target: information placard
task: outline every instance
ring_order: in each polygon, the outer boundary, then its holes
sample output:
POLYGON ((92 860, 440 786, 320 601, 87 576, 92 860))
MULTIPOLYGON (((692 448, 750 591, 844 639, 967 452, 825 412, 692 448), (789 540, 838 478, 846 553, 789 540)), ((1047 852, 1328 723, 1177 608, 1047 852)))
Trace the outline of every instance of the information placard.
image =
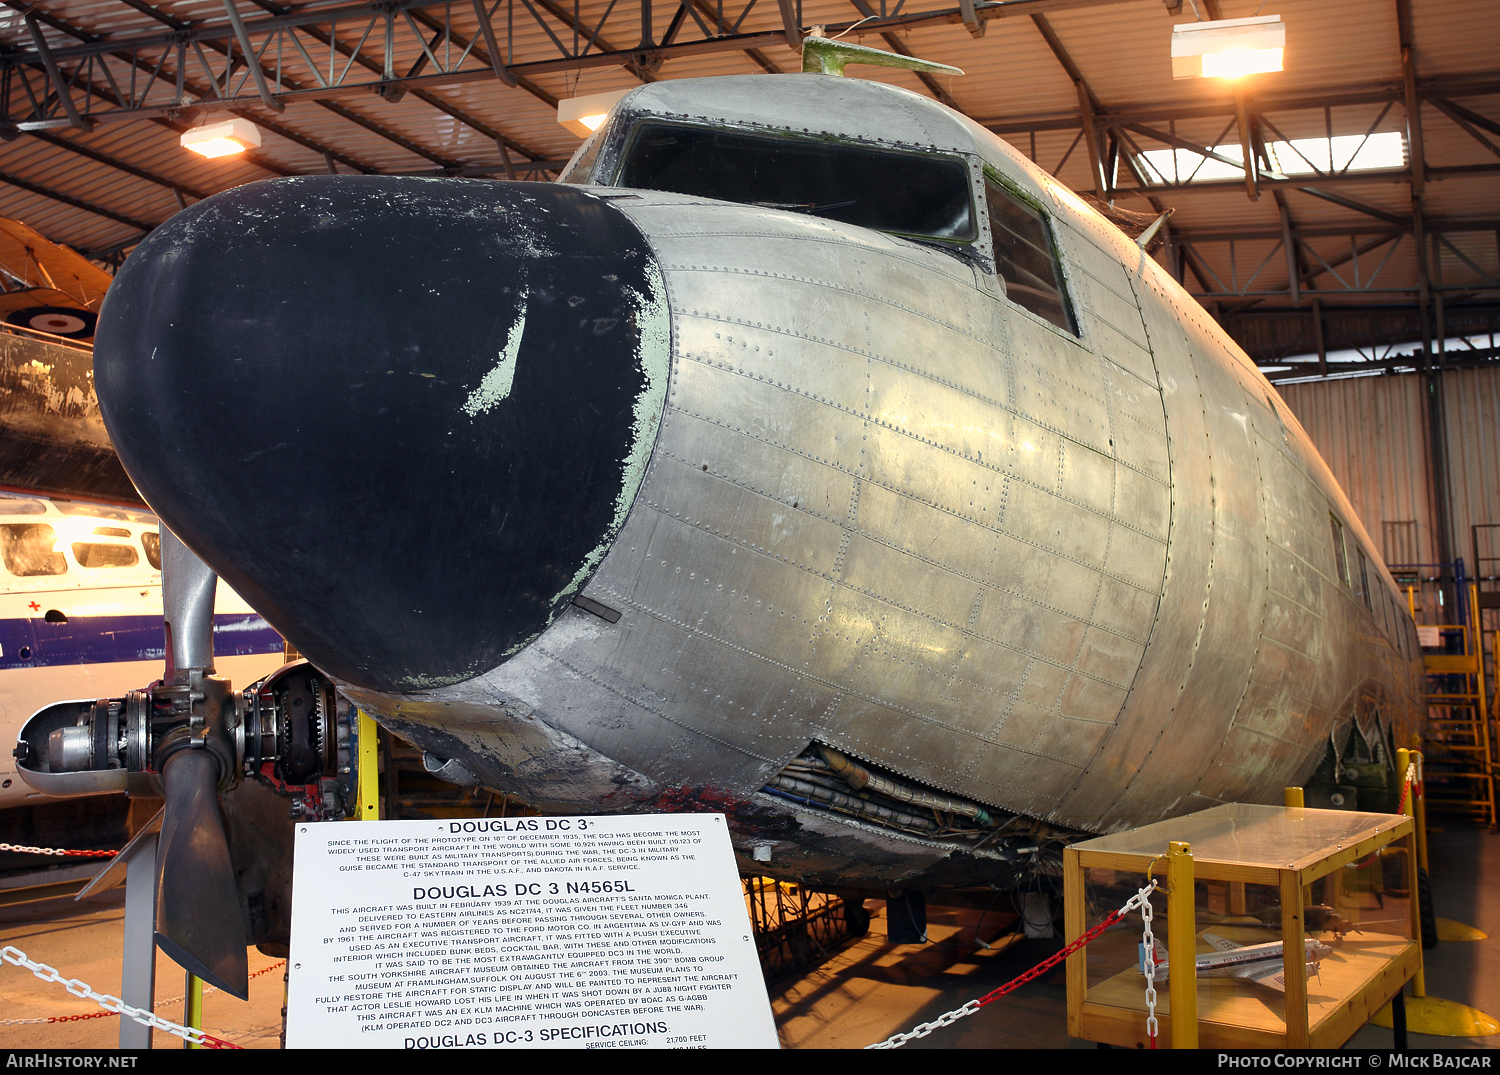
POLYGON ((778 1042, 723 814, 666 815, 297 824, 287 1029, 288 1048, 776 1048, 778 1042))

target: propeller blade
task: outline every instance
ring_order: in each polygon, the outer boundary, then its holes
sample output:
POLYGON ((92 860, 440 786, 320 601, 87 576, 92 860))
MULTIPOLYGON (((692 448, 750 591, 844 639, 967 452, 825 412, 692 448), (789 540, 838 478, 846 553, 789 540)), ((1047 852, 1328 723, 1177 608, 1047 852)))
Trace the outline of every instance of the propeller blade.
POLYGON ((217 791, 218 774, 215 759, 204 750, 180 750, 168 759, 161 774, 165 792, 164 815, 158 859, 160 869, 156 913, 156 945, 190 973, 240 999, 248 1000, 248 967, 244 924, 217 791))
POLYGON ((164 525, 160 529, 163 587, 164 622, 166 633, 166 680, 175 681, 179 672, 192 668, 213 670, 213 618, 217 575, 164 525))
MULTIPOLYGON (((248 999, 248 970, 245 927, 219 799, 220 762, 208 748, 176 749, 160 764, 165 797, 158 861, 160 868, 156 912, 156 944, 193 975, 241 999, 248 999)), ((166 635, 166 679, 173 684, 190 683, 192 673, 213 673, 213 613, 217 575, 163 525, 161 532, 164 620, 166 635)))

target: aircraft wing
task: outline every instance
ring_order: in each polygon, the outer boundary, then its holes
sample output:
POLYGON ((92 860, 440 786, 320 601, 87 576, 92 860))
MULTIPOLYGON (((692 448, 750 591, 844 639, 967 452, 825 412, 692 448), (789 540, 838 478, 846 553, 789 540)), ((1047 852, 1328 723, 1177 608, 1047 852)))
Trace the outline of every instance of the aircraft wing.
POLYGON ((93 355, 89 348, 13 334, 0 334, 0 487, 135 506, 144 503, 122 468, 100 414, 93 382, 93 355))
POLYGON ((49 288, 63 293, 68 300, 54 305, 75 306, 97 312, 101 301, 112 280, 111 275, 71 249, 52 242, 22 222, 11 218, 0 218, 0 265, 26 288, 49 288))
POLYGON ((1285 974, 1281 961, 1253 964, 1233 970, 1230 976, 1262 985, 1283 993, 1285 992, 1285 974))

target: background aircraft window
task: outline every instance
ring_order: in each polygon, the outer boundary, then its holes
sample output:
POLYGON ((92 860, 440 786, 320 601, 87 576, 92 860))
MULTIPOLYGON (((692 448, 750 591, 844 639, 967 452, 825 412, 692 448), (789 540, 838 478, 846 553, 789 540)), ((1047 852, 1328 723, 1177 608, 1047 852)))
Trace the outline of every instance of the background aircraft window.
POLYGON ((977 235, 971 202, 968 166, 961 159, 893 151, 843 143, 642 121, 633 132, 615 185, 672 192, 806 213, 879 231, 957 241, 972 241, 977 235))
POLYGON ((94 536, 122 537, 127 538, 131 536, 129 530, 118 527, 96 527, 93 531, 94 536))
POLYGON ((141 538, 148 562, 152 568, 159 571, 161 567, 160 537, 157 531, 148 531, 141 534, 141 538))
POLYGON ((22 577, 60 575, 67 573, 67 563, 61 551, 55 551, 57 536, 54 528, 46 524, 7 524, 0 527, 0 552, 7 568, 14 575, 22 577))
POLYGON ((1368 580, 1368 570, 1366 558, 1361 548, 1358 552, 1359 566, 1359 593, 1367 607, 1371 607, 1371 597, 1368 580))
POLYGON ((1005 282, 1007 297, 1013 302, 1072 333, 1077 333, 1063 290, 1060 266, 1044 216, 1039 210, 1025 203, 994 181, 987 179, 986 184, 989 217, 997 272, 1005 282))
POLYGON ((83 568, 106 568, 135 566, 139 558, 134 548, 129 545, 80 542, 74 542, 71 547, 75 558, 83 568))
POLYGON ((116 509, 104 509, 97 505, 59 500, 53 500, 53 505, 64 514, 86 516, 93 519, 106 519, 124 521, 146 521, 139 513, 116 509))

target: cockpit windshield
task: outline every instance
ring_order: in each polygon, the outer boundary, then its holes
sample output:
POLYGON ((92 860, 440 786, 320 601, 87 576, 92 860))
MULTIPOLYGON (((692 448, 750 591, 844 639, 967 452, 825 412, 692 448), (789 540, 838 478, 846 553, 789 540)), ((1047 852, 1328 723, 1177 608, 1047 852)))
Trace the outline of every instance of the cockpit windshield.
POLYGON ((646 120, 635 125, 624 153, 615 185, 672 192, 809 214, 884 232, 962 242, 972 241, 977 234, 967 165, 960 159, 823 140, 700 127, 646 120))

